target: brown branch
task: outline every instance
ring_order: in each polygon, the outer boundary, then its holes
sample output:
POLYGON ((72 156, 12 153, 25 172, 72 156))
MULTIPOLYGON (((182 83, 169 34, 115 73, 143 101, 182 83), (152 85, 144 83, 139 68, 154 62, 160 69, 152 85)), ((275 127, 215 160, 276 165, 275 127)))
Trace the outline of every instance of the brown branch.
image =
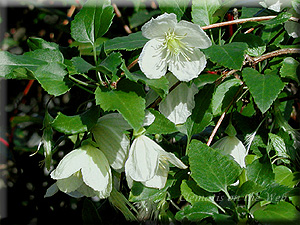
POLYGON ((256 64, 259 62, 266 60, 266 59, 274 57, 285 54, 300 54, 300 48, 285 48, 287 49, 282 49, 276 50, 272 52, 267 53, 261 56, 253 58, 250 57, 250 62, 255 65, 256 64))
POLYGON ((207 146, 211 146, 210 145, 214 137, 222 122, 225 117, 226 114, 230 108, 233 104, 235 100, 239 94, 242 90, 244 86, 244 84, 243 84, 236 93, 234 97, 232 99, 228 106, 227 106, 225 110, 222 114, 217 123, 214 129, 211 134, 207 143, 207 146))
POLYGON ((120 19, 123 24, 123 27, 126 32, 126 33, 131 34, 132 32, 128 25, 126 24, 122 16, 122 15, 117 6, 114 2, 112 5, 114 9, 116 16, 120 19))
MULTIPOLYGON (((215 28, 220 27, 232 25, 245 23, 248 22, 256 22, 260 21, 269 20, 274 18, 277 16, 264 16, 260 17, 256 17, 250 18, 240 19, 229 21, 217 23, 202 27, 203 30, 215 28)), ((296 22, 299 22, 300 20, 300 19, 295 17, 291 17, 289 20, 296 22)))

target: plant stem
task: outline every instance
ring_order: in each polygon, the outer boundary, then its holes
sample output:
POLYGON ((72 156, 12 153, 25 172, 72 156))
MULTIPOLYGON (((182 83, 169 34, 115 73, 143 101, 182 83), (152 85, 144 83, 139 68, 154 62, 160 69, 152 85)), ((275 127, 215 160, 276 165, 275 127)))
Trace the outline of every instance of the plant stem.
POLYGON ((96 86, 91 84, 87 84, 87 83, 76 78, 71 75, 69 75, 69 78, 74 81, 78 83, 79 84, 89 87, 96 87, 96 86))
POLYGON ((251 63, 255 65, 256 64, 260 62, 269 58, 270 58, 285 54, 299 54, 300 52, 300 48, 285 48, 287 49, 282 49, 276 50, 272 52, 267 53, 261 56, 252 58, 251 61, 251 63))
POLYGON ((236 93, 235 95, 229 104, 226 108, 224 112, 223 112, 216 125, 214 129, 211 134, 207 143, 207 146, 211 146, 210 145, 215 135, 223 120, 226 114, 232 105, 242 89, 243 89, 244 85, 245 84, 243 84, 236 93))
MULTIPOLYGON (((203 30, 215 28, 220 27, 232 25, 244 23, 249 22, 256 22, 260 21, 269 20, 274 18, 277 16, 264 16, 260 17, 254 17, 250 18, 240 19, 229 21, 217 23, 202 27, 203 30)), ((299 18, 293 17, 291 17, 290 20, 295 22, 299 22, 299 18)))

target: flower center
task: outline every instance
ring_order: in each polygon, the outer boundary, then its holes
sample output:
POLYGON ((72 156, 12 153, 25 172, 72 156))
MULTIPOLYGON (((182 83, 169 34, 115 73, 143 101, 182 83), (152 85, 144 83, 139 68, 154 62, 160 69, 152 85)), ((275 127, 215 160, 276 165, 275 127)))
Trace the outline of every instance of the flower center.
POLYGON ((188 53, 193 53, 193 49, 186 44, 187 43, 182 42, 182 39, 186 37, 186 34, 182 36, 181 35, 177 35, 174 30, 172 31, 169 30, 165 35, 165 39, 163 45, 167 50, 167 55, 166 59, 169 60, 171 57, 173 61, 174 60, 177 61, 179 60, 179 56, 182 56, 185 60, 189 61, 190 59, 187 54, 188 53))

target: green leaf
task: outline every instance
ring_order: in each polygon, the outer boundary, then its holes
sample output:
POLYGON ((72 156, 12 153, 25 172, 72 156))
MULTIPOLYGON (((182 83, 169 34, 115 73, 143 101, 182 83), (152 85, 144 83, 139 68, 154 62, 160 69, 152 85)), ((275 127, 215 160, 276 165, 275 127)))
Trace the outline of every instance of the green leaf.
POLYGON ((259 185, 253 181, 251 180, 249 180, 247 181, 240 186, 236 193, 237 196, 243 197, 249 194, 256 193, 260 192, 265 189, 265 188, 259 185))
POLYGON ((246 170, 246 172, 248 179, 261 186, 266 187, 272 183, 273 183, 275 176, 273 172, 271 164, 266 159, 265 161, 261 158, 253 161, 251 164, 247 165, 246 170))
POLYGON ((122 57, 121 53, 117 52, 113 52, 105 58, 99 65, 99 66, 104 68, 110 72, 115 76, 118 70, 118 66, 122 63, 122 57))
POLYGON ((207 85, 201 89, 195 97, 195 106, 192 112, 192 114, 187 120, 185 124, 185 125, 187 129, 187 134, 190 140, 192 137, 192 135, 202 132, 205 128, 206 127, 210 124, 213 117, 210 106, 213 92, 214 88, 214 85, 207 85))
POLYGON ((260 37, 250 33, 246 34, 241 33, 237 35, 236 35, 234 39, 234 42, 243 42, 247 43, 248 47, 248 48, 246 51, 247 54, 251 56, 258 56, 262 55, 265 51, 266 49, 266 45, 262 39, 260 37))
POLYGON ((100 113, 99 108, 97 107, 92 107, 92 108, 85 112, 81 114, 72 116, 67 116, 59 112, 52 124, 52 127, 56 130, 62 133, 70 135, 71 134, 76 134, 88 131, 95 125, 99 117, 100 113))
POLYGON ((55 63, 50 63, 46 65, 40 66, 35 72, 35 76, 38 81, 45 90, 46 91, 51 95, 57 96, 61 95, 65 93, 71 88, 72 84, 68 79, 66 76, 67 72, 64 65, 54 62, 55 63))
POLYGON ((98 87, 95 92, 96 104, 101 106, 101 108, 105 111, 116 110, 123 115, 124 119, 130 124, 133 129, 138 130, 140 129, 143 123, 145 114, 145 100, 134 92, 129 92, 129 93, 121 91, 114 90, 110 91, 103 91, 98 87))
POLYGON ((183 210, 176 213, 175 218, 180 221, 187 219, 194 222, 200 222, 202 219, 213 216, 214 214, 218 214, 218 210, 217 206, 210 202, 206 201, 199 201, 201 202, 197 202, 192 206, 186 206, 183 210))
POLYGON ((218 18, 214 17, 214 13, 219 9, 221 5, 219 0, 196 0, 192 1, 192 13, 191 11, 192 17, 192 21, 195 23, 201 25, 199 26, 204 26, 209 25, 217 21, 218 18))
POLYGON ((87 73, 90 69, 94 68, 94 66, 84 60, 83 58, 79 57, 73 57, 71 60, 76 71, 78 71, 78 73, 87 73))
POLYGON ((148 39, 143 36, 141 31, 139 32, 134 33, 127 35, 129 36, 121 37, 117 37, 109 40, 105 42, 104 46, 104 50, 107 52, 117 50, 125 50, 130 51, 141 48, 145 45, 147 41, 150 41, 148 39))
POLYGON ((258 210, 255 211, 253 215, 255 219, 262 223, 267 224, 286 224, 293 225, 291 224, 297 225, 299 222, 300 214, 298 210, 290 203, 283 201, 275 205, 271 204, 268 205, 262 209, 258 210))
POLYGON ((223 191, 227 194, 227 186, 234 183, 240 174, 241 170, 240 166, 231 158, 226 155, 224 155, 217 150, 211 148, 205 144, 201 142, 196 140, 192 140, 190 146, 189 152, 188 153, 190 165, 191 174, 192 178, 196 181, 199 186, 204 189, 211 192, 216 192, 223 191))
POLYGON ((190 1, 188 0, 157 0, 159 7, 164 14, 164 12, 169 13, 173 13, 177 15, 177 18, 179 21, 184 14, 186 9, 187 8, 190 1))
POLYGON ((213 95, 212 102, 212 111, 214 115, 220 115, 223 111, 230 103, 237 92, 241 83, 239 79, 233 78, 234 79, 230 79, 223 82, 217 87, 213 95))
POLYGON ((158 79, 150 79, 145 76, 141 71, 137 71, 132 73, 126 68, 125 63, 123 63, 120 68, 124 71, 126 77, 130 80, 135 82, 140 81, 148 86, 157 93, 163 98, 168 94, 169 88, 169 83, 166 77, 167 76, 164 76, 158 79))
POLYGON ((243 64, 245 51, 248 49, 248 45, 246 43, 240 42, 235 42, 227 44, 221 46, 219 45, 213 45, 206 49, 202 49, 206 56, 208 56, 213 62, 217 63, 222 66, 226 67, 230 69, 240 70, 241 69, 243 64))
POLYGON ((282 66, 280 70, 280 73, 281 77, 288 78, 289 78, 295 81, 299 84, 299 78, 298 76, 300 68, 300 63, 298 61, 291 57, 288 57, 283 60, 282 66))
POLYGON ((284 84, 276 74, 271 73, 263 75, 261 74, 257 71, 251 68, 245 68, 243 71, 243 77, 245 82, 249 89, 249 90, 253 97, 255 102, 262 113, 264 113, 269 109, 273 102, 278 96, 281 91, 284 87, 284 84))
POLYGON ((130 26, 130 28, 134 28, 139 26, 142 25, 149 20, 154 16, 159 14, 162 12, 159 10, 153 10, 149 11, 145 10, 141 10, 133 14, 132 17, 130 17, 128 18, 130 26))
POLYGON ((285 159, 280 159, 285 163, 289 163, 289 161, 288 159, 290 158, 288 154, 287 155, 287 151, 284 140, 280 137, 274 134, 270 133, 269 132, 269 137, 274 148, 278 157, 282 157, 285 159))
POLYGON ((112 22, 114 15, 114 9, 110 4, 110 0, 88 0, 83 7, 75 17, 71 24, 71 34, 74 39, 79 42, 84 43, 91 43, 93 46, 96 41, 96 39, 103 36, 108 30, 112 22))
POLYGON ((280 166, 276 166, 274 169, 275 177, 275 182, 277 182, 277 183, 291 188, 295 186, 300 180, 299 181, 299 177, 297 179, 297 174, 299 175, 299 172, 295 173, 292 172, 288 167, 281 165, 280 166))
POLYGON ((174 123, 173 123, 169 120, 163 115, 159 112, 153 109, 149 109, 150 112, 155 116, 155 120, 154 121, 147 129, 147 133, 150 134, 168 134, 173 133, 178 131, 174 123))
POLYGON ((198 202, 205 201, 214 202, 214 197, 213 193, 208 192, 198 186, 197 185, 194 181, 190 180, 183 180, 180 187, 181 193, 185 200, 189 202, 193 205, 198 202))
POLYGON ((274 26, 282 24, 287 21, 291 18, 292 14, 288 12, 283 12, 281 13, 276 17, 270 20, 259 22, 260 24, 270 26, 274 26))
POLYGON ((45 61, 35 59, 31 57, 29 57, 25 55, 14 55, 8 52, 2 51, 0 51, 0 68, 1 74, 0 72, 0 77, 4 77, 15 70, 16 69, 22 68, 22 67, 32 71, 36 70, 39 66, 47 64, 45 61))
POLYGON ((29 37, 27 41, 27 43, 31 50, 42 49, 46 49, 59 50, 59 45, 53 42, 48 42, 41 38, 33 37, 29 37))
POLYGON ((292 190, 293 189, 286 186, 281 185, 277 183, 273 182, 273 183, 267 186, 267 188, 260 193, 260 197, 265 199, 267 201, 274 203, 278 202, 282 200, 285 200, 287 197, 288 192, 292 190))
POLYGON ((159 189, 152 188, 146 187, 142 184, 139 182, 133 182, 133 187, 132 185, 131 191, 129 195, 129 201, 133 202, 137 202, 151 199, 154 202, 160 201, 166 194, 167 189, 171 187, 174 184, 175 180, 173 179, 168 179, 164 188, 159 190, 159 189))

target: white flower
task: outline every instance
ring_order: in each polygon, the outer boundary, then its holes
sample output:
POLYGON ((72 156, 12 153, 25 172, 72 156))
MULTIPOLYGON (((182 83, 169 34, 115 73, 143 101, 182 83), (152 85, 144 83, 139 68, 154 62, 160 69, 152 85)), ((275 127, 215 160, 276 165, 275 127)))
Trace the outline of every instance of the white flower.
POLYGON ((267 8, 276 12, 280 12, 282 8, 282 2, 279 0, 265 0, 261 2, 258 3, 265 8, 267 8))
POLYGON ((169 93, 166 97, 159 105, 159 110, 162 114, 176 125, 185 123, 187 119, 192 113, 192 111, 195 106, 194 96, 198 93, 198 88, 193 83, 189 88, 188 85, 184 83, 180 83, 177 87, 169 93))
POLYGON ((247 167, 246 166, 245 163, 246 149, 243 144, 237 137, 233 136, 228 136, 224 137, 219 140, 212 145, 212 148, 221 150, 222 154, 227 155, 231 155, 238 164, 243 168, 247 167))
POLYGON ((77 197, 85 196, 90 197, 98 196, 100 198, 106 198, 109 196, 112 189, 112 177, 110 167, 108 161, 102 151, 95 147, 89 144, 85 144, 79 148, 72 151, 65 156, 60 162, 55 170, 51 172, 50 177, 57 180, 56 184, 51 186, 46 193, 46 197, 50 196, 54 194, 56 190, 56 186, 60 190, 72 196, 77 197))
POLYGON ((205 49, 212 45, 209 38, 199 25, 188 22, 183 20, 177 23, 176 15, 172 13, 170 14, 165 13, 154 19, 153 18, 142 27, 142 35, 150 40, 145 45, 139 57, 139 65, 143 73, 150 79, 157 79, 165 75, 168 69, 181 81, 189 81, 198 76, 206 66, 206 59, 204 54, 198 48, 205 49))
POLYGON ((96 142, 101 150, 105 155, 109 162, 112 168, 118 171, 120 171, 124 168, 125 162, 127 158, 130 145, 129 138, 125 135, 125 131, 131 128, 129 124, 125 120, 121 114, 117 113, 113 113, 102 116, 98 121, 96 125, 92 128, 92 133, 96 142))
POLYGON ((143 183, 146 186, 160 189, 164 187, 167 180, 169 169, 169 162, 181 169, 186 169, 187 167, 172 153, 167 152, 164 150, 156 143, 145 135, 141 135, 136 137, 132 144, 129 152, 129 156, 125 164, 125 171, 127 179, 129 186, 131 186, 132 179, 133 180, 143 183))

